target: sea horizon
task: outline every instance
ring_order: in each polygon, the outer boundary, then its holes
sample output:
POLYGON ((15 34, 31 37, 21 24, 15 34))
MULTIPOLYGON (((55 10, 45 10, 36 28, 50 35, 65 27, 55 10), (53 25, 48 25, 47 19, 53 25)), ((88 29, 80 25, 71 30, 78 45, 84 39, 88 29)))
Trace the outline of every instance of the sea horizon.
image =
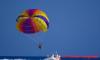
MULTIPOLYGON (((0 56, 0 60, 42 60, 48 57, 46 56, 0 56)), ((100 60, 100 57, 90 56, 68 56, 64 57, 61 57, 61 60, 100 60)))

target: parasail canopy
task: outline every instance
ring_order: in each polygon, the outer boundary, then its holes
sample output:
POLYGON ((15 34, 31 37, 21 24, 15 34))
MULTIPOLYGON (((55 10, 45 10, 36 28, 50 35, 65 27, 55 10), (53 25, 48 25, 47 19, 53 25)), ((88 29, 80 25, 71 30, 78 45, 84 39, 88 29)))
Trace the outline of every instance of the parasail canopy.
POLYGON ((26 10, 20 14, 16 20, 17 24, 16 22, 16 27, 20 32, 27 33, 31 33, 44 32, 48 31, 49 25, 49 21, 47 16, 46 13, 41 10, 37 9, 30 9, 26 10))

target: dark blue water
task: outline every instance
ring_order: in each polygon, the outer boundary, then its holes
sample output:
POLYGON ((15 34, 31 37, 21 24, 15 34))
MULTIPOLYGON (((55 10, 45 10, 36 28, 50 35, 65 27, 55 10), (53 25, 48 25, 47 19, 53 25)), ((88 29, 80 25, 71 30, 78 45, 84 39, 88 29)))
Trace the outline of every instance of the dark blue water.
MULTIPOLYGON (((6 59, 11 60, 42 60, 47 57, 36 57, 38 56, 34 57, 27 57, 23 56, 25 57, 21 56, 20 57, 18 56, 0 56, 0 60, 6 59)), ((100 58, 61 58, 61 60, 100 60, 100 58)))

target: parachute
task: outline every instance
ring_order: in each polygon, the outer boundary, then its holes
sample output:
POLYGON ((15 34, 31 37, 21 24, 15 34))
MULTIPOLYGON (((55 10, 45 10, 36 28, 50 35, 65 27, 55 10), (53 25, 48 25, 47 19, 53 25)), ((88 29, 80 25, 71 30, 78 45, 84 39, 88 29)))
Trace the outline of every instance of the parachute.
POLYGON ((18 31, 19 29, 19 31, 27 34, 32 33, 43 32, 47 32, 49 25, 49 21, 47 15, 45 14, 46 13, 38 9, 30 9, 25 11, 20 15, 19 15, 16 21, 17 22, 16 27, 18 31))
MULTIPOLYGON (((26 34, 34 34, 40 32, 47 32, 49 27, 49 20, 46 14, 46 13, 39 9, 30 9, 23 11, 18 17, 16 20, 16 27, 18 31, 23 33, 26 34)), ((39 45, 39 48, 43 47, 41 46, 43 45, 39 45)))

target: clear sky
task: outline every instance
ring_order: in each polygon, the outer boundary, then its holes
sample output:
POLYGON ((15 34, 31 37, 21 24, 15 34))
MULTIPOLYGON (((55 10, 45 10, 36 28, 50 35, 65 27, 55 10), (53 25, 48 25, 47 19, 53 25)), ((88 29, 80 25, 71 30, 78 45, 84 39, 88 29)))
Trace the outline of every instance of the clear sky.
POLYGON ((78 56, 76 55, 84 56, 91 55, 89 56, 97 55, 95 56, 100 56, 100 0, 0 0, 0 37, 0 56, 38 56, 50 54, 55 53, 53 52, 58 51, 58 53, 64 56, 66 55, 69 56, 78 56), (36 8, 40 9, 46 12, 48 16, 50 21, 50 25, 49 29, 47 33, 40 33, 40 34, 35 36, 25 35, 21 33, 17 30, 16 29, 16 19, 19 14, 24 10, 29 9, 34 9, 36 8), (43 49, 41 50, 37 48, 36 42, 40 42, 38 41, 42 41, 44 46, 43 45, 43 49))

